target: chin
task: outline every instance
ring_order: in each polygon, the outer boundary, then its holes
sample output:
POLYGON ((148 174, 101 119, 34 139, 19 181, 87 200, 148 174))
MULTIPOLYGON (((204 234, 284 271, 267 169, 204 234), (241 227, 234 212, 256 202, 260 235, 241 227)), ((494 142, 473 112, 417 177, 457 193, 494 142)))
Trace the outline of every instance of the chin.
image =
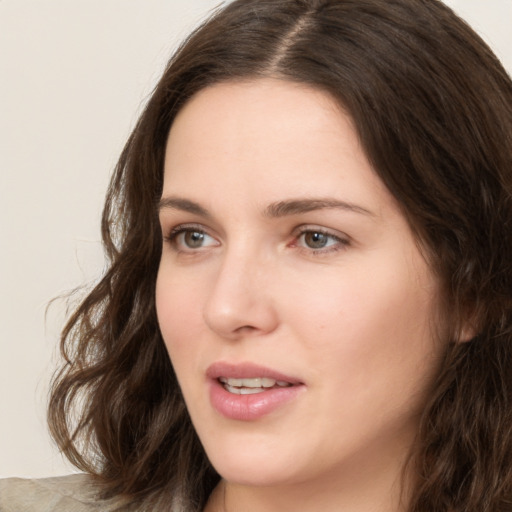
POLYGON ((245 486, 262 487, 278 486, 292 483, 294 481, 293 474, 290 473, 291 468, 274 467, 274 463, 269 466, 268 462, 264 465, 252 463, 252 467, 243 466, 235 463, 232 464, 228 461, 224 460, 213 466, 225 481, 236 484, 245 486))
POLYGON ((296 471, 298 467, 296 453, 292 456, 287 456, 286 450, 275 449, 253 440, 238 445, 234 444, 228 447, 214 441, 215 446, 212 450, 206 445, 206 452, 211 463, 224 480, 241 485, 262 486, 269 486, 290 483, 297 477, 296 471))

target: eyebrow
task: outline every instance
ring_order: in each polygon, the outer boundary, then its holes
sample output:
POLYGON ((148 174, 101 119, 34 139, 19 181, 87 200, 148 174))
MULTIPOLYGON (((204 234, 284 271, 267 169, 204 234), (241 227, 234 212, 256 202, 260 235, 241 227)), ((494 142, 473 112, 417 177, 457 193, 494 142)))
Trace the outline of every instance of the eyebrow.
POLYGON ((307 198, 303 199, 292 199, 273 203, 266 207, 264 214, 267 217, 274 218, 305 213, 316 210, 327 209, 339 209, 351 212, 363 214, 371 216, 376 216, 371 211, 355 204, 331 198, 307 198))
MULTIPOLYGON (((345 211, 357 213, 375 217, 374 213, 365 208, 355 204, 331 198, 306 198, 302 199, 291 199, 272 203, 264 209, 263 215, 268 218, 277 218, 306 213, 312 211, 326 209, 340 209, 345 211)), ((162 198, 158 204, 158 211, 169 209, 184 211, 196 215, 207 218, 212 218, 211 213, 205 208, 196 202, 183 198, 171 196, 162 198)))
POLYGON ((197 203, 190 200, 184 198, 174 197, 162 197, 157 206, 159 212, 166 209, 178 210, 194 214, 203 217, 207 218, 211 218, 213 216, 206 209, 197 203))

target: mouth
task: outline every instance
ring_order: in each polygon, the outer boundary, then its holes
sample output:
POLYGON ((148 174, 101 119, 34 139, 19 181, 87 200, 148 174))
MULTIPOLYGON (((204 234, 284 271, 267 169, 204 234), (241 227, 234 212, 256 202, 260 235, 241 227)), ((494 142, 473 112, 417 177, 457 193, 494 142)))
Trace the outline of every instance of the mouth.
POLYGON ((225 362, 216 362, 207 369, 206 374, 209 384, 209 392, 211 405, 217 413, 228 419, 240 421, 253 421, 261 419, 277 410, 283 410, 287 406, 291 407, 306 390, 305 383, 294 377, 289 376, 270 368, 249 363, 232 364, 225 362))
POLYGON ((227 391, 234 394, 243 395, 255 394, 262 393, 271 389, 278 388, 285 388, 294 385, 288 381, 278 380, 266 377, 246 378, 239 378, 219 377, 218 380, 224 388, 227 391))
POLYGON ((211 365, 206 371, 206 375, 209 379, 216 380, 227 389, 233 387, 235 394, 238 389, 253 390, 259 390, 256 392, 262 392, 272 388, 280 388, 303 384, 301 380, 273 369, 251 363, 229 363, 220 361, 211 365))

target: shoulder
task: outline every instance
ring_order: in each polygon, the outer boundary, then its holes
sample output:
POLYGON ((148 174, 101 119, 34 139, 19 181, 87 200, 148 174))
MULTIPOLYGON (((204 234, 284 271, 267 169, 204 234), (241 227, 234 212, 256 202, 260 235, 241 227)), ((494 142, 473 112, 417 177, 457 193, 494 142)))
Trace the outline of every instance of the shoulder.
POLYGON ((110 512, 126 510, 126 502, 116 499, 104 501, 99 498, 99 488, 91 475, 81 474, 74 474, 69 476, 37 479, 30 479, 12 478, 0 480, 0 512, 110 512))

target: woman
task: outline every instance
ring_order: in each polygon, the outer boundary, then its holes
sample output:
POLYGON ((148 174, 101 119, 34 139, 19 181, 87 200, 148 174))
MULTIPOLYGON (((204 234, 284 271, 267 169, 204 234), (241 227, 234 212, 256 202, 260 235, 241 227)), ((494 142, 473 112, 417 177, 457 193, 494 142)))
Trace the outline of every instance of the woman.
POLYGON ((44 510, 44 499, 66 510, 71 499, 85 510, 326 511, 510 511, 512 499, 511 373, 512 281, 512 82, 486 44, 445 6, 436 0, 238 0, 227 6, 191 36, 172 59, 121 155, 108 195, 103 221, 104 246, 112 265, 68 322, 61 341, 67 363, 55 381, 48 414, 53 436, 71 461, 89 475, 32 483, 6 482, 2 495, 39 493, 32 510, 44 510))

